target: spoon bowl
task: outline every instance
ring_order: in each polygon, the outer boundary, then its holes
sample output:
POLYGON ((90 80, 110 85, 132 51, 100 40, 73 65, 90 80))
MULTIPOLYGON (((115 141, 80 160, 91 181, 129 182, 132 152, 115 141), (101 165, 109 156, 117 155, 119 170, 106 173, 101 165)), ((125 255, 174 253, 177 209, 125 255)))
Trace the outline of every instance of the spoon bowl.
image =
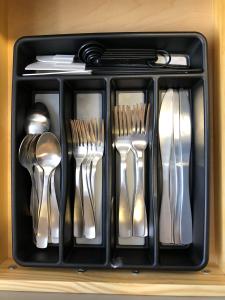
POLYGON ((34 104, 31 109, 28 113, 25 124, 25 129, 28 135, 29 134, 41 134, 44 132, 48 131, 50 128, 50 118, 49 113, 47 108, 43 103, 39 102, 38 102, 34 104))
POLYGON ((58 140, 54 134, 50 132, 46 132, 41 135, 37 143, 36 148, 36 158, 39 165, 40 165, 44 170, 46 174, 49 170, 51 172, 50 173, 57 167, 61 160, 61 148, 58 140))
POLYGON ((18 155, 19 160, 20 164, 30 172, 31 168, 29 161, 27 157, 27 153, 29 148, 29 146, 33 138, 33 135, 29 134, 25 136, 22 141, 19 148, 18 155))

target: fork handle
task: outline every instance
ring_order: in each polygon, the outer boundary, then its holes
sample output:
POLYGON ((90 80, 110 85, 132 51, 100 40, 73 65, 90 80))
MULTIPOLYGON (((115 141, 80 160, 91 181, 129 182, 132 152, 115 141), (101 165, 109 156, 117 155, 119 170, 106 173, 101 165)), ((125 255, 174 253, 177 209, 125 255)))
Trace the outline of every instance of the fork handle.
POLYGON ((91 189, 93 197, 93 208, 95 212, 96 206, 95 191, 95 186, 96 174, 98 162, 100 161, 100 159, 96 159, 94 158, 92 162, 91 173, 91 189))
POLYGON ((127 189, 127 176, 126 172, 127 168, 126 156, 121 155, 120 170, 120 185, 119 206, 119 236, 122 237, 131 237, 132 231, 132 227, 131 216, 130 207, 127 189))
POLYGON ((87 174, 86 163, 83 163, 82 166, 82 174, 83 194, 83 208, 84 224, 83 235, 88 239, 94 239, 96 236, 96 229, 94 215, 92 204, 89 193, 88 189, 87 180, 87 174))
POLYGON ((87 180, 86 178, 87 182, 87 185, 89 193, 89 194, 92 204, 94 212, 95 214, 95 211, 94 206, 95 208, 94 201, 94 197, 91 184, 91 173, 92 159, 89 159, 86 164, 87 180))
POLYGON ((147 217, 146 213, 145 200, 145 196, 144 175, 144 151, 136 151, 136 161, 135 159, 136 165, 136 188, 134 201, 133 210, 133 236, 139 237, 143 237, 147 236, 148 231, 146 227, 146 223, 147 217))
POLYGON ((75 190, 74 209, 73 219, 74 221, 74 237, 82 237, 83 231, 83 211, 81 194, 80 187, 80 181, 81 165, 79 164, 76 165, 75 178, 75 190))

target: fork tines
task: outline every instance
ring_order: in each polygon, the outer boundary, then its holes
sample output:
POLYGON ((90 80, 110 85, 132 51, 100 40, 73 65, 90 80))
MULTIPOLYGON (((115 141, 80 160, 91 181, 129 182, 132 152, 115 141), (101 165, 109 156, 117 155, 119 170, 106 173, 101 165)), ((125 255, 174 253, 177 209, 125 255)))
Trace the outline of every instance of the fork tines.
POLYGON ((147 134, 148 128, 149 130, 149 119, 150 105, 148 104, 137 104, 132 106, 124 105, 116 105, 114 108, 114 133, 116 137, 123 136, 128 136, 132 134, 147 134))
MULTIPOLYGON (((70 120, 71 129, 73 146, 75 147, 81 145, 88 145, 86 144, 93 145, 97 145, 96 146, 104 144, 104 121, 101 119, 94 118, 96 119, 86 120, 70 120)), ((121 114, 124 114, 124 113, 121 112, 121 114)), ((121 116, 122 119, 122 115, 121 116)))
MULTIPOLYGON (((78 189, 76 193, 78 198, 74 201, 78 201, 80 197, 83 209, 83 215, 82 215, 84 227, 83 231, 84 238, 85 237, 89 239, 95 238, 95 235, 88 226, 90 225, 88 219, 90 216, 95 214, 95 192, 94 187, 96 168, 98 161, 102 158, 104 150, 104 121, 96 118, 97 119, 85 120, 70 120, 73 146, 73 155, 76 162, 76 168, 80 168, 82 176, 81 182, 77 177, 76 180, 76 185, 78 181, 80 183, 75 187, 78 189), (84 195, 84 194, 84 190, 89 192, 84 195), (89 205, 89 200, 91 201, 91 205, 89 205), (85 227, 88 230, 85 232, 85 227), (90 231, 92 233, 89 235, 90 231), (79 195, 79 191, 81 191, 79 195), (86 223, 87 227, 85 225, 86 223)), ((83 235, 79 234, 75 233, 75 237, 79 237, 83 235)), ((91 227, 96 226, 94 223, 91 227)), ((74 219, 74 225, 75 223, 76 219, 74 219)), ((73 212, 78 211, 78 207, 77 210, 73 212)), ((96 218, 94 216, 93 220, 96 218)))

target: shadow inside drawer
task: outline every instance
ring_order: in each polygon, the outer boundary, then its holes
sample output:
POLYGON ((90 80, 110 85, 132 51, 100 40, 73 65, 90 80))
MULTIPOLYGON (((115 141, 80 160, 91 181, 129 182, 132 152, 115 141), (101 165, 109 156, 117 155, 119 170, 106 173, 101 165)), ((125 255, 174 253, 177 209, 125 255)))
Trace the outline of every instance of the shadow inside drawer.
MULTIPOLYGON (((179 245, 173 244, 169 245, 160 244, 159 255, 159 262, 160 266, 169 267, 173 268, 175 266, 182 269, 182 266, 199 269, 203 267, 207 262, 207 255, 204 249, 208 242, 206 235, 208 212, 207 213, 208 202, 206 189, 207 175, 207 155, 205 151, 207 142, 207 137, 205 125, 205 121, 207 117, 207 109, 205 105, 204 82, 201 77, 161 77, 159 80, 159 93, 170 88, 177 89, 184 89, 188 91, 190 108, 191 128, 191 148, 189 172, 189 186, 192 220, 192 243, 187 245, 179 245)), ((162 176, 161 172, 158 172, 158 190, 159 200, 161 201, 163 185, 162 184, 162 176)), ((158 168, 160 171, 162 167, 160 158, 158 161, 158 168)), ((186 228, 183 225, 182 234, 185 235, 186 228)), ((159 110, 161 103, 161 97, 159 97, 159 110)), ((158 148, 159 154, 160 152, 160 148, 158 148)))
MULTIPOLYGON (((59 82, 56 80, 50 80, 46 81, 41 79, 39 80, 31 80, 19 81, 16 83, 12 119, 13 123, 12 128, 12 195, 13 221, 13 249, 14 257, 21 265, 29 265, 42 264, 47 265, 56 264, 59 259, 59 248, 58 244, 49 244, 47 249, 38 249, 35 245, 33 239, 33 231, 32 218, 30 214, 30 210, 31 180, 28 171, 19 163, 18 154, 19 147, 22 140, 26 134, 25 129, 25 122, 28 112, 34 103, 35 102, 43 102, 46 106, 50 115, 50 123, 55 124, 59 123, 59 82)), ((60 205, 60 166, 57 171, 56 188, 57 196, 60 205)), ((56 125, 49 129, 52 130, 58 137, 60 140, 60 129, 56 125)))
MULTIPOLYGON (((152 149, 152 140, 154 108, 154 83, 152 79, 139 77, 135 78, 116 78, 111 80, 111 113, 113 116, 114 105, 129 105, 132 109, 135 105, 150 104, 150 125, 147 134, 148 139, 147 146, 144 157, 144 198, 147 216, 147 225, 148 233, 146 237, 139 237, 135 236, 127 237, 123 237, 119 236, 119 207, 121 186, 120 181, 120 169, 121 159, 118 151, 114 147, 112 154, 113 176, 112 183, 114 196, 113 217, 114 222, 112 228, 112 233, 113 239, 112 246, 112 263, 113 267, 126 267, 138 265, 145 266, 154 264, 155 260, 155 250, 154 250, 156 234, 154 223, 154 207, 152 195, 153 174, 152 149)), ((131 149, 128 153, 126 161, 127 192, 131 218, 133 210, 135 190, 135 177, 135 157, 131 149)), ((114 125, 112 121, 112 129, 114 125)), ((128 210, 126 214, 130 214, 128 210)))
POLYGON ((68 152, 67 173, 68 179, 66 183, 67 187, 67 192, 66 201, 64 204, 65 215, 64 226, 64 236, 63 259, 65 264, 77 266, 89 266, 87 265, 97 266, 106 264, 106 243, 107 227, 106 225, 108 212, 107 195, 107 188, 106 163, 107 150, 106 145, 106 133, 104 137, 104 152, 102 158, 97 165, 95 191, 95 206, 94 211, 95 215, 96 237, 92 239, 81 237, 74 237, 74 229, 73 231, 74 222, 75 185, 77 178, 75 177, 76 163, 72 153, 72 147, 70 121, 71 119, 78 120, 87 121, 99 119, 103 119, 105 128, 107 127, 106 116, 107 105, 106 94, 106 82, 102 79, 77 79, 69 80, 64 80, 63 89, 63 94, 64 112, 66 131, 66 143, 68 146, 68 152))

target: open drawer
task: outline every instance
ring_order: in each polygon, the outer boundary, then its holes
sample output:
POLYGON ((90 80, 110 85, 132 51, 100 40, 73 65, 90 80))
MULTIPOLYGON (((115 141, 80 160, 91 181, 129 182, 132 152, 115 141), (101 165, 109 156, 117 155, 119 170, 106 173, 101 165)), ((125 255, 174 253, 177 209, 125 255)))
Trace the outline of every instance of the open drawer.
MULTIPOLYGON (((223 51, 224 5, 222 1, 185 1, 171 5, 170 1, 159 1, 152 6, 143 2, 138 4, 131 2, 124 6, 120 3, 111 4, 107 9, 109 16, 109 21, 99 20, 99 15, 104 15, 106 7, 102 4, 97 7, 69 3, 65 4, 63 12, 68 17, 61 18, 62 8, 60 2, 55 3, 53 10, 51 3, 45 0, 45 10, 41 9, 43 2, 28 4, 24 2, 20 4, 9 2, 7 7, 5 1, 1 1, 0 36, 2 44, 0 57, 1 63, 0 75, 1 95, 2 100, 0 104, 2 113, 8 119, 2 118, 1 134, 3 138, 1 180, 2 191, 1 198, 3 216, 1 220, 0 233, 2 243, 0 249, 1 265, 0 290, 84 293, 90 293, 144 295, 175 295, 179 296, 214 295, 225 296, 224 255, 224 224, 225 212, 223 202, 224 194, 223 185, 224 175, 222 163, 224 157, 222 132, 225 125, 222 116, 224 110, 223 87, 224 73, 223 75, 224 56, 223 51), (128 270, 103 271, 89 270, 85 273, 75 273, 74 270, 24 268, 16 264, 12 258, 11 247, 11 203, 10 138, 11 124, 10 120, 11 110, 12 51, 15 40, 22 36, 29 35, 109 31, 120 31, 121 29, 129 31, 177 31, 177 30, 202 32, 206 36, 209 46, 209 74, 210 100, 214 95, 214 104, 209 103, 210 116, 214 112, 214 117, 215 134, 213 135, 213 122, 209 122, 211 131, 211 147, 214 151, 210 158, 212 166, 210 176, 210 212, 211 218, 209 240, 210 247, 209 256, 209 264, 205 270, 193 273, 153 272, 141 271, 138 275, 136 266, 131 267, 135 275, 128 270), (127 10, 134 12, 128 24, 127 20, 127 10), (188 13, 189 19, 181 18, 184 10, 188 13), (156 11, 161 13, 160 23, 156 11), (86 18, 83 18, 83 13, 86 9, 86 18), (122 14, 118 15, 118 9, 122 14), (55 17, 51 12, 54 11, 55 17)), ((158 250, 159 257, 154 258, 163 262, 173 255, 167 254, 163 248, 158 250)), ((158 84, 165 88, 169 87, 172 83, 171 79, 159 78, 158 84)), ((55 80, 51 90, 57 91, 62 88, 62 84, 55 80)), ((68 263, 77 256, 71 247, 69 251, 70 255, 68 263)), ((70 82, 68 89, 68 94, 76 88, 76 83, 70 82)), ((115 78, 112 86, 115 90, 120 84, 119 79, 115 78)), ((62 252, 52 254, 53 262, 57 261, 62 252)), ((115 257, 125 250, 118 247, 114 253, 115 257)), ((203 79, 198 75, 192 82, 198 83, 203 79)), ((25 80, 21 80, 20 88, 27 84, 25 80)), ((44 84, 40 83, 38 90, 44 89, 44 84)), ((146 261, 152 263, 146 256, 146 261)), ((72 79, 65 78, 65 82, 72 79)), ((131 258, 134 253, 129 253, 131 258)), ((37 83, 31 83, 31 87, 37 83)), ((191 88, 191 82, 187 83, 191 88)))

